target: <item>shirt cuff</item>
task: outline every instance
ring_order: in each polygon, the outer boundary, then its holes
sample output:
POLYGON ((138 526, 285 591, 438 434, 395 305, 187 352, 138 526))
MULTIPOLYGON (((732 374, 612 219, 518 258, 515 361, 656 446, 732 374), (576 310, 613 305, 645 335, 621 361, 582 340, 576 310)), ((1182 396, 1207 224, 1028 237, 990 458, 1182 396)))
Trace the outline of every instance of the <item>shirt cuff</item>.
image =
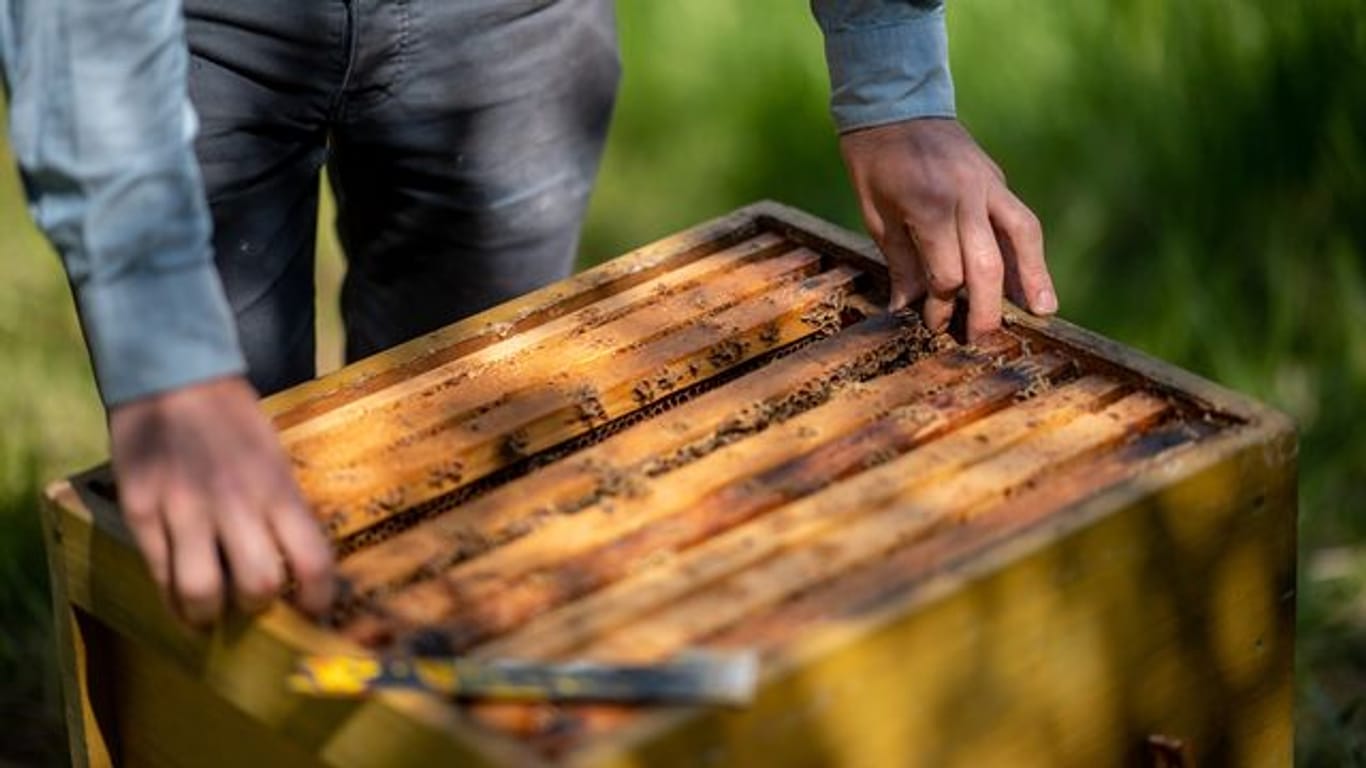
POLYGON ((205 257, 163 269, 150 268, 127 273, 115 281, 82 286, 76 293, 82 321, 104 402, 110 406, 217 377, 241 374, 246 368, 236 337, 235 324, 212 262, 205 257))
POLYGON ((831 80, 831 112, 839 131, 843 132, 916 118, 955 116, 954 91, 948 63, 948 46, 943 6, 895 21, 867 27, 849 27, 826 30, 825 45, 831 80))

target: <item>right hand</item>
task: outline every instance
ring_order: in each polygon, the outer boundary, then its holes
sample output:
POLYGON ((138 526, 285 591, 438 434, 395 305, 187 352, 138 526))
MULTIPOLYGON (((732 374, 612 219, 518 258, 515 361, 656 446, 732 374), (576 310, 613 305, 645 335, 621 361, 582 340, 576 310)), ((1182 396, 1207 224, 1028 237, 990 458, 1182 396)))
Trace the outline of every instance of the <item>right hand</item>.
POLYGON ((229 593, 239 608, 250 613, 263 609, 277 596, 290 573, 298 584, 297 602, 307 612, 320 616, 333 600, 332 548, 296 486, 274 429, 261 411, 253 388, 241 377, 229 377, 200 383, 117 405, 109 413, 112 460, 124 517, 166 602, 187 624, 206 628, 221 617, 229 593))
POLYGON ((927 326, 938 333, 948 327, 960 289, 966 288, 968 296, 966 328, 970 342, 1001 327, 1003 289, 1019 305, 1038 315, 1050 315, 1057 311, 1057 300, 1045 260, 1043 235, 1038 219, 1007 187, 1003 173, 955 119, 921 118, 852 131, 841 135, 840 144, 868 228, 886 258, 892 282, 889 308, 895 311, 924 296, 922 315, 927 326))

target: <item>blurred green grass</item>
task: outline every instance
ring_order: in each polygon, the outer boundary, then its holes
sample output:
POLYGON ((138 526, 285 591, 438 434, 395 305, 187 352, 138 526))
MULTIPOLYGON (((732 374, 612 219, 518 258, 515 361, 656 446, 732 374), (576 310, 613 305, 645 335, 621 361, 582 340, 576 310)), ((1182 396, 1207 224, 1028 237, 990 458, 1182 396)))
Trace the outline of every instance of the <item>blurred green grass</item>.
MULTIPOLYGON (((1299 758, 1306 765, 1366 765, 1366 457, 1366 252, 1366 15, 1355 0, 1289 4, 1263 0, 1191 0, 1185 3, 979 0, 950 4, 953 62, 962 117, 1044 221, 1065 317, 1276 405, 1296 417, 1302 429, 1299 758)), ((782 200, 854 228, 859 225, 825 107, 826 83, 818 34, 803 2, 694 0, 685 3, 619 3, 625 77, 614 128, 582 244, 585 266, 763 196, 782 200)), ((51 761, 60 747, 40 546, 34 514, 39 484, 97 460, 106 451, 100 413, 61 270, 27 224, 9 156, 0 144, 0 254, 7 278, 0 284, 0 555, 0 722, 27 722, 25 737, 0 745, 0 760, 51 761)), ((328 369, 340 358, 333 292, 342 268, 333 238, 327 235, 320 246, 320 362, 328 369)))

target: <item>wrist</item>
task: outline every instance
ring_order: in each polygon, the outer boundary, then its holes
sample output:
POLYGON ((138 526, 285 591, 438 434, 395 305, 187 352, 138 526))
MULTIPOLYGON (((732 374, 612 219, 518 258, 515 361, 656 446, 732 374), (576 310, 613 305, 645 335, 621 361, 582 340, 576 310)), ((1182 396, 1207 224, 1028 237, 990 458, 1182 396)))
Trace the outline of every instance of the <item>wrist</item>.
POLYGON ((235 399, 240 398, 256 399, 256 393, 245 377, 239 374, 225 374, 192 382, 179 386, 152 392, 111 405, 108 410, 111 421, 119 414, 132 413, 146 413, 152 411, 173 410, 186 403, 229 398, 235 399))

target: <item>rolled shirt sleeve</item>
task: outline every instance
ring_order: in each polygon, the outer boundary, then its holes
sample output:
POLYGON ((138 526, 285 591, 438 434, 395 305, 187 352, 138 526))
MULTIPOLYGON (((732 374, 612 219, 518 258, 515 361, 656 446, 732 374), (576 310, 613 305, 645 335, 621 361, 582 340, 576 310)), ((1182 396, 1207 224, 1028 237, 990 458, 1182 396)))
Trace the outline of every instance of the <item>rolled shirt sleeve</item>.
POLYGON ((188 101, 186 79, 188 61, 178 0, 0 0, 0 47, 10 98, 10 134, 34 217, 61 255, 72 286, 103 398, 108 406, 245 369, 232 316, 212 261, 210 219, 192 146, 196 120, 188 101))
POLYGON ((826 55, 831 81, 831 113, 840 132, 922 117, 953 117, 955 113, 954 92, 948 62, 948 51, 943 2, 916 0, 811 0, 812 10, 824 34, 826 55))

